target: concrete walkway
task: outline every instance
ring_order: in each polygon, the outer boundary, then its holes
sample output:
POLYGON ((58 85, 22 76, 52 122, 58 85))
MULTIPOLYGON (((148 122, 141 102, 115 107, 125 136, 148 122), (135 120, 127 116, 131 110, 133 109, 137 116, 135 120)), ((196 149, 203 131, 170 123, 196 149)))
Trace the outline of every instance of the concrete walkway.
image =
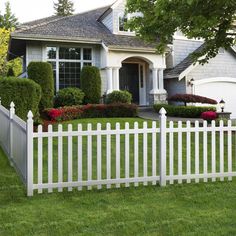
MULTIPOLYGON (((138 113, 138 116, 141 118, 149 120, 159 120, 159 114, 152 109, 150 108, 148 109, 140 109, 138 113)), ((175 122, 180 121, 184 122, 189 121, 192 123, 194 123, 196 121, 200 121, 198 122, 203 123, 203 120, 201 119, 189 118, 173 117, 167 117, 168 122, 169 121, 173 121, 175 122)))

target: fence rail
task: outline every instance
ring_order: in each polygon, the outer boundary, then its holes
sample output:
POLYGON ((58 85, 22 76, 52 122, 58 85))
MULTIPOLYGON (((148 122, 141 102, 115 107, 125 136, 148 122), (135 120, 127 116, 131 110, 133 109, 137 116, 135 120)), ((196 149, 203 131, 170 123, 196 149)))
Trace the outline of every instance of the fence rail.
POLYGON ((161 109, 159 122, 148 122, 129 124, 130 123, 113 125, 108 122, 105 126, 100 124, 95 125, 89 124, 84 128, 80 123, 76 126, 68 125, 48 126, 48 132, 43 132, 42 125, 38 126, 37 132, 33 132, 33 114, 29 111, 27 124, 14 114, 14 105, 11 106, 10 113, 0 104, 0 141, 10 160, 19 171, 27 185, 27 195, 31 197, 36 189, 39 194, 46 190, 50 192, 56 191, 60 192, 66 188, 69 192, 76 188, 80 191, 86 188, 90 190, 94 187, 98 189, 115 187, 115 188, 153 184, 163 186, 167 184, 215 181, 219 179, 221 181, 227 179, 231 181, 236 174, 236 128, 230 120, 226 125, 222 120, 218 125, 213 121, 210 125, 206 121, 201 125, 197 120, 194 124, 189 122, 167 122, 165 109, 161 109))

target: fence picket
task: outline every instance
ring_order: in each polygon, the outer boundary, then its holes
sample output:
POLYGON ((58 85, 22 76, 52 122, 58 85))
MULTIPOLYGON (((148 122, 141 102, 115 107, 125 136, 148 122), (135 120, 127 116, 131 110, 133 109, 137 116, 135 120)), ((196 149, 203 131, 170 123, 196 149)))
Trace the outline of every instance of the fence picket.
MULTIPOLYGON (((130 145, 130 136, 127 132, 125 135, 125 177, 127 180, 130 176, 130 151, 129 153, 130 145)), ((129 131, 129 124, 127 121, 125 124, 125 130, 129 131)), ((130 185, 128 182, 124 185, 127 187, 131 186, 130 185)))
MULTIPOLYGON (((61 135, 59 135, 58 138, 58 182, 61 183, 63 182, 63 137, 61 135)), ((58 125, 58 130, 59 134, 60 134, 62 133, 63 129, 62 125, 60 125, 62 124, 58 125)), ((59 189, 58 187, 58 192, 62 192, 63 189, 60 187, 59 189)))
MULTIPOLYGON (((81 145, 83 144, 82 137, 80 134, 82 131, 82 125, 80 124, 78 124, 78 135, 79 133, 78 138, 78 181, 80 182, 82 181, 83 173, 82 169, 83 165, 82 160, 83 160, 82 153, 83 150, 82 149, 83 146, 81 145)), ((80 191, 82 190, 82 186, 79 186, 78 189, 80 191)))
MULTIPOLYGON (((157 141, 156 140, 156 132, 152 132, 152 177, 155 177, 157 175, 156 170, 157 170, 156 163, 157 156, 156 145, 157 141)), ((156 123, 154 120, 152 123, 152 129, 155 130, 156 130, 156 123)), ((153 181, 152 184, 155 185, 157 184, 157 181, 153 181)))
MULTIPOLYGON (((207 121, 204 121, 203 124, 204 131, 203 132, 203 173, 206 174, 208 173, 208 159, 207 154, 208 156, 207 143, 207 121)), ((204 182, 207 182, 207 178, 204 178, 204 182)))
MULTIPOLYGON (((232 124, 231 120, 228 120, 228 125, 227 123, 228 131, 228 136, 227 134, 228 140, 228 173, 231 173, 232 171, 232 132, 231 127, 232 129, 232 124)), ((228 179, 230 181, 232 181, 232 176, 229 176, 228 179)))
MULTIPOLYGON (((174 125, 173 121, 170 121, 169 126, 170 131, 169 134, 169 176, 172 177, 173 177, 174 173, 174 144, 173 139, 174 141, 174 136, 173 131, 174 125)), ((172 178, 170 181, 170 184, 173 184, 174 182, 174 181, 172 178)))
MULTIPOLYGON (((148 176, 148 166, 147 168, 148 163, 147 150, 148 145, 147 134, 147 122, 144 122, 143 125, 143 131, 144 129, 143 136, 143 176, 146 177, 148 176)), ((144 181, 144 186, 145 186, 149 183, 145 182, 144 181)))
MULTIPOLYGON (((52 137, 48 137, 48 182, 50 185, 53 181, 53 148, 52 144, 53 146, 53 141, 52 137)), ((52 125, 49 125, 48 128, 48 133, 52 133, 53 132, 52 127, 52 125)), ((48 188, 48 192, 51 193, 53 191, 52 188, 48 188)))
MULTIPOLYGON (((181 132, 182 126, 182 121, 178 121, 178 127, 180 131, 178 133, 178 176, 181 176, 182 174, 182 130, 181 132)), ((180 184, 182 183, 182 179, 179 179, 178 182, 180 184)))
MULTIPOLYGON (((120 179, 120 134, 116 134, 116 179, 120 179)), ((116 123, 116 130, 119 131, 120 129, 120 123, 116 123)), ((120 188, 120 184, 116 184, 116 188, 120 188)))
MULTIPOLYGON (((87 173, 88 171, 87 176, 87 180, 90 181, 92 180, 92 137, 93 136, 89 135, 87 137, 87 173)), ((87 130, 88 132, 92 130, 92 125, 90 124, 87 125, 87 130)), ((88 186, 87 189, 90 190, 93 188, 90 186, 88 186)))
MULTIPOLYGON (((139 137, 138 133, 135 132, 134 137, 134 177, 137 178, 138 178, 139 174, 139 137)), ((134 129, 137 130, 138 128, 138 122, 135 122, 134 125, 134 129)), ((134 185, 136 188, 139 184, 139 183, 135 181, 134 185)))
MULTIPOLYGON (((68 126, 68 134, 69 132, 68 139, 68 182, 72 182, 73 171, 72 171, 73 169, 72 164, 73 166, 72 157, 73 151, 72 153, 73 148, 72 137, 70 134, 72 131, 72 126, 70 123, 68 126)), ((69 186, 68 191, 72 191, 72 187, 70 187, 69 186)))
MULTIPOLYGON (((195 130, 196 128, 195 135, 195 174, 198 175, 199 173, 199 131, 198 133, 199 125, 199 121, 195 121, 195 130)), ((198 183, 199 183, 199 178, 195 178, 195 182, 198 183)))
MULTIPOLYGON (((102 164, 101 161, 102 152, 101 145, 101 135, 97 135, 97 180, 101 180, 101 170, 102 172, 101 165, 102 164)), ((97 130, 100 131, 101 131, 101 125, 99 122, 97 125, 97 130)), ((98 185, 97 188, 100 189, 103 187, 100 185, 98 185)))
MULTIPOLYGON (((40 136, 38 139, 38 172, 37 170, 38 174, 38 184, 42 184, 43 182, 42 176, 43 174, 43 159, 42 154, 43 150, 42 139, 40 136)), ((38 128, 38 134, 41 134, 42 132, 42 125, 39 125, 38 128)), ((43 192, 42 189, 38 189, 38 193, 41 194, 43 192)))
MULTIPOLYGON (((224 126, 223 120, 220 120, 220 174, 223 174, 224 172, 224 137, 223 124, 224 126)), ((221 176, 220 181, 224 181, 224 177, 222 177, 221 176)))
MULTIPOLYGON (((211 145, 212 149, 211 147, 212 164, 212 173, 215 174, 216 172, 216 145, 215 141, 216 137, 215 126, 215 122, 213 119, 211 126, 212 126, 211 141, 211 145)), ((216 179, 214 176, 212 179, 213 183, 214 181, 215 183, 216 179)))
MULTIPOLYGON (((187 151, 186 155, 187 161, 187 176, 189 176, 190 176, 191 172, 191 135, 190 131, 187 131, 187 140, 186 144, 187 148, 186 153, 187 151)), ((188 130, 189 130, 191 126, 190 121, 187 121, 186 125, 188 130)), ((187 178, 187 183, 191 183, 191 181, 190 177, 187 178)))
MULTIPOLYGON (((110 136, 109 132, 111 129, 111 124, 109 123, 107 123, 106 128, 106 130, 108 133, 106 137, 106 169, 107 171, 106 176, 107 180, 110 180, 111 178, 111 134, 110 136)), ((107 189, 110 189, 111 188, 111 184, 107 184, 107 189)))

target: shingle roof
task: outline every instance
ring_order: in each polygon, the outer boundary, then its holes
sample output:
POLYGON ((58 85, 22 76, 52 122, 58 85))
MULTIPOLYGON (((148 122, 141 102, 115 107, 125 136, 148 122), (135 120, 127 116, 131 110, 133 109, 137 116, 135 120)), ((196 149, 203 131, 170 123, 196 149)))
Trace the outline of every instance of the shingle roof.
MULTIPOLYGON (((173 68, 170 69, 166 69, 164 72, 164 77, 167 78, 178 78, 180 74, 184 71, 190 66, 194 63, 193 59, 191 54, 189 54, 185 59, 173 68)), ((204 44, 203 44, 198 48, 193 52, 199 52, 204 48, 204 44)))
POLYGON ((153 49, 156 47, 152 44, 146 43, 142 40, 138 38, 133 36, 119 35, 112 34, 102 23, 97 20, 107 9, 107 7, 88 12, 67 17, 51 17, 40 20, 26 24, 22 25, 22 28, 17 29, 13 34, 12 32, 12 38, 27 37, 31 37, 40 39, 45 38, 56 39, 60 38, 65 39, 71 39, 80 40, 86 39, 87 41, 98 42, 103 42, 106 46, 111 47, 138 48, 148 48, 153 49))

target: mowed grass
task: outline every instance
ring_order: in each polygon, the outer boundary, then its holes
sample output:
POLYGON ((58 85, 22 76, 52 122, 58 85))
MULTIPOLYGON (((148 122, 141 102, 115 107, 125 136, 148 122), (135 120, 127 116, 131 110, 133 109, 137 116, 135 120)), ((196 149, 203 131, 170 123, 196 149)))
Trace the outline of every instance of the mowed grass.
POLYGON ((198 235, 236 235, 236 181, 226 182, 174 185, 161 188, 157 186, 123 188, 119 189, 96 191, 98 190, 80 192, 76 191, 50 194, 36 195, 32 198, 25 197, 25 190, 14 171, 9 165, 7 159, 0 149, 0 235, 3 236, 53 235, 57 236, 64 235, 119 235, 123 236, 128 235, 198 235))

